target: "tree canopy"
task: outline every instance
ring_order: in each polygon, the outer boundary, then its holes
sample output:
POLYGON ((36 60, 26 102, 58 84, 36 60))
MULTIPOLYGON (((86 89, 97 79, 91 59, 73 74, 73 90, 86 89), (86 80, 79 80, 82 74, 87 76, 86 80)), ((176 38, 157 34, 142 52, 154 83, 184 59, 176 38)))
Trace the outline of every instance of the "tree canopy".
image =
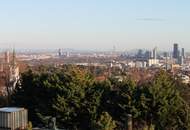
POLYGON ((145 128, 155 126, 155 130, 188 130, 190 122, 189 119, 189 106, 183 98, 178 88, 178 85, 172 77, 166 72, 162 71, 155 76, 151 81, 140 84, 135 83, 132 79, 127 79, 120 81, 109 79, 105 81, 101 82, 96 81, 93 76, 83 69, 73 66, 65 66, 60 68, 48 67, 42 67, 37 70, 30 70, 22 74, 20 81, 17 85, 17 88, 12 96, 12 103, 11 105, 24 107, 29 110, 29 119, 32 121, 33 125, 37 125, 41 124, 47 126, 47 117, 56 117, 58 127, 73 130, 77 129, 82 130, 86 129, 97 130, 127 129, 128 114, 131 114, 133 118, 133 125, 134 129, 145 128))

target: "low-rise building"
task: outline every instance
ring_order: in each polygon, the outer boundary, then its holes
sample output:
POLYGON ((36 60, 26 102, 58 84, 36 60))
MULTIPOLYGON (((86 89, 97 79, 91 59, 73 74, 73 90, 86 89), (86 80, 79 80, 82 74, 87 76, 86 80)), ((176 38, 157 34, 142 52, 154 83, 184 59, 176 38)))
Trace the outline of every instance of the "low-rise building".
POLYGON ((0 130, 15 130, 20 129, 18 130, 23 130, 27 128, 28 120, 28 113, 26 109, 22 108, 8 107, 3 107, 5 108, 0 108, 0 130))
POLYGON ((149 59, 148 61, 148 65, 149 67, 157 65, 159 65, 159 60, 157 59, 149 59))

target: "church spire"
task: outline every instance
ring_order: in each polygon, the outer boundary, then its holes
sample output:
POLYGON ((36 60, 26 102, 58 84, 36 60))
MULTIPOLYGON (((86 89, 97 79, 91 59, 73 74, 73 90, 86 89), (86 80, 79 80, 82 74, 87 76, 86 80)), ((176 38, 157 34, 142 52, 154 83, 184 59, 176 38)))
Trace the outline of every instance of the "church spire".
POLYGON ((13 48, 13 60, 12 61, 13 65, 16 65, 16 55, 15 48, 13 48))
POLYGON ((9 63, 10 62, 10 58, 9 51, 6 51, 5 53, 5 57, 4 61, 5 63, 9 63))

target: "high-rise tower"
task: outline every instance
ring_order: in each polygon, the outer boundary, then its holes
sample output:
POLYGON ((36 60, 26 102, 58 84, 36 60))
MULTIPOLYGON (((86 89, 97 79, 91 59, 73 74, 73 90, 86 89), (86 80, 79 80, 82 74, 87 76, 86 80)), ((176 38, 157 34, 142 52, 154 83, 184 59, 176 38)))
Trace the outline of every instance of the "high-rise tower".
POLYGON ((157 59, 157 48, 156 46, 153 50, 153 59, 157 59))
POLYGON ((185 57, 185 49, 183 47, 181 51, 181 55, 184 59, 185 57))
POLYGON ((58 51, 58 56, 61 57, 62 55, 62 50, 60 48, 58 51))
POLYGON ((178 59, 179 57, 179 53, 178 44, 176 43, 174 43, 173 52, 173 58, 178 59))

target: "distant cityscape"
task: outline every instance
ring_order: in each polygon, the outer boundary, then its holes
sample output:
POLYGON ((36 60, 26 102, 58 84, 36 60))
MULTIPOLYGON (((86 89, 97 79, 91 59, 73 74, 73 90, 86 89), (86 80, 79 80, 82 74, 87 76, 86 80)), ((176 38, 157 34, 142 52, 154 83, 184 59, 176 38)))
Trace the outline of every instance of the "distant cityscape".
MULTIPOLYGON (((130 52, 118 52, 114 46, 112 51, 99 52, 93 51, 69 51, 61 48, 53 51, 32 51, 28 52, 24 51, 17 51, 16 49, 3 51, 0 55, 0 96, 2 99, 6 97, 7 102, 9 102, 9 96, 14 94, 15 90, 17 86, 20 81, 20 75, 30 69, 34 70, 41 66, 51 66, 55 68, 59 68, 62 66, 72 65, 77 66, 83 68, 87 68, 88 71, 91 72, 97 81, 105 81, 113 76, 117 81, 121 82, 124 80, 126 75, 131 77, 137 82, 142 82, 150 80, 154 76, 160 71, 158 70, 163 70, 169 73, 175 77, 180 78, 180 82, 181 82, 187 85, 190 83, 190 54, 186 53, 184 48, 179 45, 178 43, 174 43, 172 49, 174 50, 171 52, 164 52, 158 49, 160 48, 155 46, 152 50, 140 49, 130 52)), ((25 129, 28 125, 28 115, 27 110, 23 108, 11 107, 5 107, 0 109, 0 128, 11 127, 15 130, 17 127, 25 129), (16 121, 12 116, 16 112, 15 118, 20 121, 18 125, 7 126, 6 122, 12 122, 16 121), (20 116, 19 117, 19 113, 24 115, 20 116)), ((54 127, 56 123, 54 117, 49 119, 53 119, 54 127)), ((37 130, 42 128, 36 128, 37 130)))
MULTIPOLYGON (((103 66, 109 68, 118 68, 122 70, 126 70, 128 68, 150 69, 159 68, 171 71, 173 73, 178 73, 185 83, 190 83, 190 75, 186 72, 190 72, 190 54, 186 53, 184 47, 180 48, 180 44, 174 43, 172 52, 162 52, 157 46, 151 50, 147 50, 141 49, 131 52, 122 52, 116 51, 115 46, 112 51, 99 52, 77 51, 69 51, 62 49, 58 49, 54 51, 48 52, 41 51, 37 52, 16 52, 15 48, 12 53, 8 50, 4 52, 2 52, 0 56, 1 60, 1 64, 0 73, 2 78, 5 74, 9 74, 8 76, 12 82, 14 84, 18 81, 19 77, 19 73, 25 71, 28 67, 32 67, 40 65, 49 65, 58 66, 70 64, 84 66, 92 66, 101 67, 103 66)), ((0 86, 0 90, 1 94, 6 95, 6 88, 3 84, 7 83, 1 79, 0 86)), ((14 89, 14 86, 10 89, 14 89)))

